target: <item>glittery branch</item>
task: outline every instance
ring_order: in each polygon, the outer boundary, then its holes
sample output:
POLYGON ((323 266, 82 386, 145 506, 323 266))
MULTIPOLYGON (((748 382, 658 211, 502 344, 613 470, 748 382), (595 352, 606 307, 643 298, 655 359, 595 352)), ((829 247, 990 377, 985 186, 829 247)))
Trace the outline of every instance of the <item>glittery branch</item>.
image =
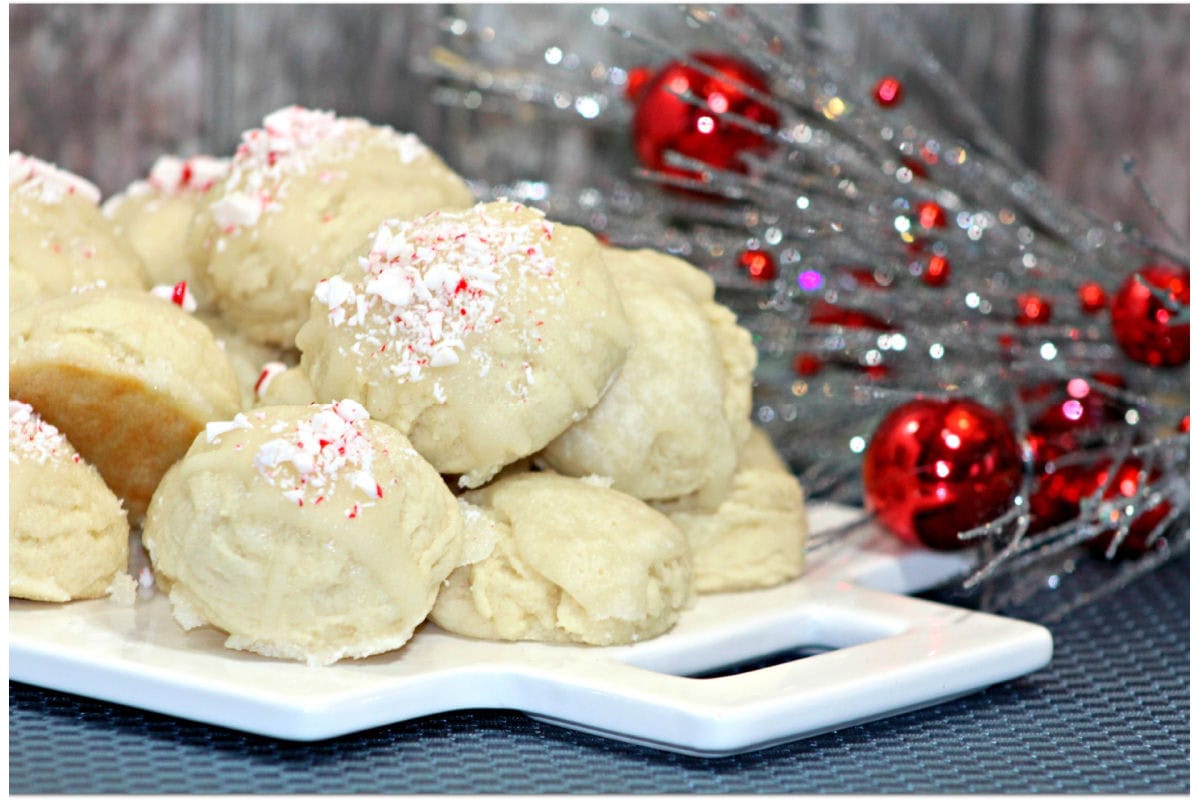
MULTIPOLYGON (((860 460, 879 418, 898 403, 919 396, 968 396, 1005 412, 1019 441, 1061 397, 1021 397, 1013 387, 1050 386, 1081 378, 1119 414, 1075 434, 1075 445, 1035 467, 1030 445, 1025 446, 1026 471, 1018 497, 998 518, 961 535, 977 544, 982 560, 965 585, 981 592, 988 608, 1014 607, 1050 584, 1060 586, 1093 537, 1112 534, 1105 556, 1116 560, 1114 586, 1187 549, 1190 474, 1186 435, 1172 434, 1187 408, 1187 370, 1155 368, 1132 362, 1117 347, 1106 311, 1081 302, 1080 286, 1091 282, 1109 294, 1152 254, 1188 263, 1127 225, 1108 223, 1056 196, 989 124, 952 75, 925 47, 902 9, 872 8, 860 18, 887 31, 897 70, 920 84, 922 95, 886 108, 871 102, 875 76, 811 28, 788 32, 754 6, 684 6, 679 37, 661 38, 622 24, 603 6, 591 11, 590 23, 641 50, 646 61, 670 60, 723 83, 778 116, 774 126, 729 108, 714 108, 693 90, 664 90, 740 135, 757 134, 770 148, 739 153, 736 168, 723 169, 667 147, 661 156, 666 169, 637 168, 627 181, 597 153, 598 177, 589 187, 565 189, 537 179, 477 188, 482 198, 508 197, 539 207, 554 219, 588 227, 616 246, 653 247, 683 257, 708 272, 760 349, 754 414, 796 471, 810 496, 861 502, 860 460), (1089 491, 1074 518, 1031 534, 1031 497, 1041 476, 1072 466, 1095 467, 1106 461, 1114 465, 1104 484, 1089 491), (690 41, 703 31, 768 77, 767 92, 696 58, 690 41), (1166 502, 1171 508, 1145 537, 1146 556, 1121 562, 1118 553, 1139 517, 1166 502), (1117 470, 1129 458, 1141 459, 1136 491, 1106 499, 1117 470), (738 261, 748 253, 769 255, 773 268, 764 279, 750 274, 738 261), (1121 386, 1090 380, 1097 373, 1120 373, 1121 386), (1031 295, 1044 316, 1029 317, 1024 307, 1031 295)), ((532 108, 575 124, 624 130, 634 116, 624 91, 630 73, 615 65, 584 64, 560 46, 529 54, 526 65, 501 71, 485 65, 487 37, 453 18, 445 27, 449 41, 427 61, 429 72, 442 80, 438 100, 474 110, 532 108)), ((1181 325, 1191 310, 1155 286, 1147 287, 1181 325)), ((1162 215, 1130 159, 1125 169, 1163 223, 1162 215)), ((1182 235, 1166 228, 1177 247, 1187 250, 1182 235)))

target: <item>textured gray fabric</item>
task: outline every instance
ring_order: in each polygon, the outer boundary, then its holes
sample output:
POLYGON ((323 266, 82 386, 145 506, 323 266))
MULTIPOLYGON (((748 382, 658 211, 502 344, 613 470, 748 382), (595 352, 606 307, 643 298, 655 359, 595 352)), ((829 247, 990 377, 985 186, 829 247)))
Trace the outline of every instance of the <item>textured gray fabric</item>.
POLYGON ((627 793, 1030 793, 1186 793, 1189 789, 1189 563, 1180 558, 1111 597, 1076 611, 1051 628, 1057 645, 1053 664, 1038 673, 939 706, 746 755, 718 760, 704 760, 650 750, 556 728, 510 712, 465 712, 440 715, 315 744, 281 742, 10 683, 10 792, 15 793, 627 793))

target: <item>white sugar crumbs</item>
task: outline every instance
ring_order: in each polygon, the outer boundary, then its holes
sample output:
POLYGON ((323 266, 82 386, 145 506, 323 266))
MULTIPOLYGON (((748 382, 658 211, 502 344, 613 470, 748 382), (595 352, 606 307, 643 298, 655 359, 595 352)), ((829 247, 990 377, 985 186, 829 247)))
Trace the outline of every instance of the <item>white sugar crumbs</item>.
MULTIPOLYGON (((382 360, 386 372, 403 382, 420 381, 428 370, 458 364, 464 352, 466 336, 503 324, 520 326, 531 347, 540 341, 541 319, 507 320, 497 310, 497 298, 501 290, 540 294, 561 292, 552 279, 559 267, 555 260, 544 249, 553 240, 554 228, 538 211, 514 204, 513 210, 530 212, 525 221, 510 222, 489 214, 485 203, 463 211, 437 211, 413 221, 386 220, 375 232, 369 255, 359 260, 363 278, 352 280, 337 275, 319 282, 313 295, 328 308, 328 321, 331 327, 351 329, 353 341, 350 349, 357 355, 382 360)), ((472 351, 483 375, 490 369, 490 361, 472 351)), ((532 383, 532 367, 526 370, 526 378, 532 383)))
POLYGON ((41 465, 53 460, 79 462, 80 458, 57 428, 44 420, 30 405, 10 399, 9 406, 10 423, 9 428, 9 459, 12 464, 21 461, 35 461, 41 465))

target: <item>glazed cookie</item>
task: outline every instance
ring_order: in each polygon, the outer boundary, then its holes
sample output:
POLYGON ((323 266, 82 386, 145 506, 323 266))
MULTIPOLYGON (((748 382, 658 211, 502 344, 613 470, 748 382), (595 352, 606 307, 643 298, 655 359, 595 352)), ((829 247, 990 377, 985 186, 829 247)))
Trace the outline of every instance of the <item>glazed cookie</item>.
POLYGON ((158 577, 166 584, 175 617, 185 629, 210 624, 229 634, 225 646, 322 666, 344 658, 360 658, 402 647, 432 608, 439 586, 460 560, 463 523, 456 503, 439 476, 395 429, 369 419, 364 408, 351 400, 326 405, 266 407, 236 415, 231 421, 211 423, 163 480, 150 505, 142 537, 158 577))
POLYGON ((13 314, 10 321, 10 395, 30 404, 65 434, 86 460, 95 466, 115 493, 124 500, 133 521, 139 521, 161 476, 186 450, 207 421, 231 417, 241 406, 234 370, 206 327, 186 312, 143 291, 105 289, 57 298, 13 314))
POLYGON ((129 527, 123 507, 94 468, 86 463, 57 429, 40 418, 30 405, 11 400, 9 406, 9 577, 10 597, 56 602, 104 596, 113 579, 127 567, 129 527))
POLYGON ((546 473, 526 473, 505 477, 459 498, 466 526, 464 561, 473 562, 454 570, 439 597, 430 618, 445 630, 478 638, 582 643, 598 645, 622 644, 658 636, 674 624, 691 595, 690 558, 685 537, 674 524, 642 502, 595 482, 546 473))
POLYGON ((188 229, 203 197, 229 170, 229 161, 202 155, 184 159, 164 154, 155 161, 146 179, 133 182, 123 192, 108 199, 102 206, 103 215, 109 219, 116 234, 129 242, 144 264, 150 285, 188 283, 201 309, 207 309, 210 304, 188 258, 186 245, 188 229))
POLYGON ((414 136, 371 124, 362 119, 337 117, 333 113, 289 107, 266 116, 262 128, 244 132, 227 176, 206 196, 189 232, 189 256, 204 278, 203 293, 212 295, 222 315, 246 336, 261 343, 290 347, 297 331, 308 315, 311 295, 316 281, 336 272, 345 257, 365 242, 369 234, 387 217, 412 218, 438 208, 464 208, 475 202, 468 186, 414 136))
POLYGON ((692 550, 695 586, 698 592, 706 593, 769 587, 799 576, 803 570, 808 529, 803 491, 798 481, 779 457, 767 435, 760 428, 754 428, 742 452, 730 491, 715 512, 706 512, 679 508, 670 503, 654 504, 685 532, 692 550))
POLYGON ((146 286, 143 267, 137 255, 129 245, 114 234, 98 208, 100 192, 94 185, 80 177, 35 158, 14 151, 9 158, 10 191, 9 223, 10 311, 24 308, 46 299, 89 289, 102 287, 140 289, 146 286))
POLYGON ((750 390, 756 355, 748 333, 737 325, 732 313, 712 301, 711 281, 688 264, 662 256, 671 272, 657 272, 658 264, 642 264, 650 256, 611 249, 604 252, 633 331, 634 342, 619 375, 596 407, 547 446, 538 459, 561 473, 576 475, 596 474, 612 478, 614 488, 640 498, 660 500, 698 493, 711 508, 727 490, 736 465, 737 454, 749 433, 750 390))
POLYGON ((551 223, 538 211, 510 202, 494 202, 463 211, 437 212, 409 222, 388 221, 379 227, 364 255, 315 288, 310 319, 297 337, 302 366, 320 400, 347 395, 360 401, 379 419, 397 427, 440 472, 460 474, 463 487, 480 486, 506 464, 537 451, 595 404, 624 358, 630 335, 624 311, 593 236, 581 228, 551 223))

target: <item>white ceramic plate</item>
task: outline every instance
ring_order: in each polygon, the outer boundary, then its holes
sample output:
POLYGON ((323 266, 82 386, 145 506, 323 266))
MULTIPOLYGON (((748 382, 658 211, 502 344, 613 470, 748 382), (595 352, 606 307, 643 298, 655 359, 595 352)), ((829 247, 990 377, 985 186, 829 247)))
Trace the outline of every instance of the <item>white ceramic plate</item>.
MULTIPOLYGON (((970 567, 965 556, 911 549, 869 528, 815 555, 804 578, 770 590, 703 596, 669 634, 636 645, 608 648, 475 641, 454 636, 427 624, 401 651, 318 669, 224 649, 223 636, 213 630, 182 631, 172 619, 165 597, 157 593, 125 608, 104 600, 55 605, 10 600, 10 679, 263 735, 294 740, 317 740, 459 708, 512 708, 557 724, 659 748, 701 756, 722 756, 764 747, 943 701, 1036 670, 1049 662, 1052 646, 1049 632, 1039 626, 901 596, 939 584, 970 567), (683 677, 799 647, 835 649, 755 671, 712 678, 683 677)), ((814 531, 836 527, 859 512, 844 507, 812 504, 809 521, 814 531)))

